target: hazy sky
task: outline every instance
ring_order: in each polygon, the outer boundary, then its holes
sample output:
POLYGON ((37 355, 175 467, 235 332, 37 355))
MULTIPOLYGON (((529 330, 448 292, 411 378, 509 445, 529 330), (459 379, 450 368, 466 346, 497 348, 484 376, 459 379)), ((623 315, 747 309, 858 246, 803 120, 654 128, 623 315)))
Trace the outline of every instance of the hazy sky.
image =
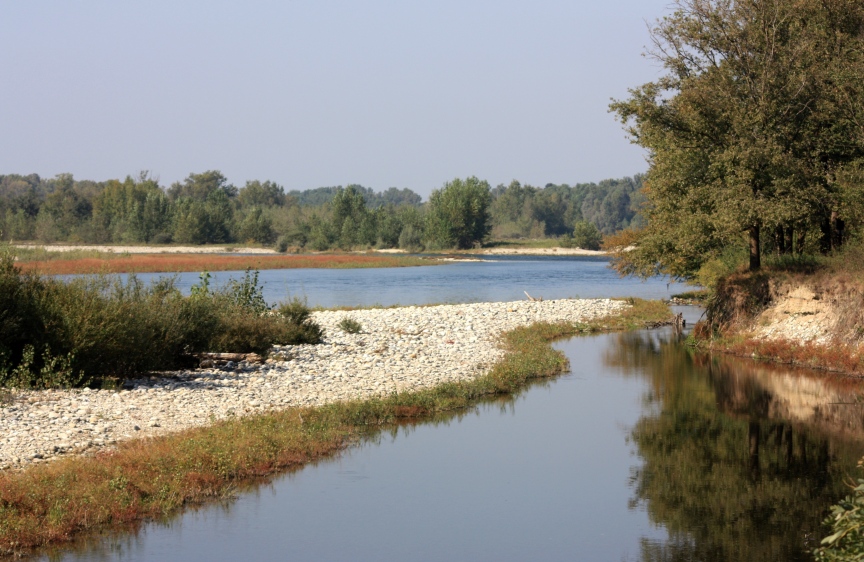
POLYGON ((495 185, 515 179, 535 185, 592 181, 645 171, 643 151, 631 145, 607 108, 611 97, 625 97, 628 89, 658 76, 656 63, 640 55, 649 41, 646 25, 668 12, 669 0, 544 1, 476 0, 256 1, 45 1, 3 2, 0 16, 0 173, 37 173, 45 177, 69 171, 78 179, 106 180, 149 170, 166 186, 192 173, 218 168, 238 187, 250 179, 273 180, 289 190, 356 183, 379 190, 393 186, 410 188, 425 196, 451 178, 475 175, 495 185))

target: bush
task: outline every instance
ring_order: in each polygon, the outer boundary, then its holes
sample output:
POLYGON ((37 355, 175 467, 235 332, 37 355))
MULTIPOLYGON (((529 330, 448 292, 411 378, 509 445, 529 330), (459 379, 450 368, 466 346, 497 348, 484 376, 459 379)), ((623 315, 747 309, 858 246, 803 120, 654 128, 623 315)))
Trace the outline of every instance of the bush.
POLYGON ((282 253, 286 253, 290 245, 290 241, 287 237, 283 235, 278 238, 275 248, 277 252, 282 253))
POLYGON ((339 326, 343 331, 347 333, 354 334, 358 333, 362 331, 362 325, 357 321, 349 317, 345 317, 340 321, 339 326))
MULTIPOLYGON (((852 495, 846 497, 831 508, 831 515, 825 520, 825 524, 831 527, 832 534, 820 541, 822 546, 814 551, 814 558, 821 562, 840 562, 860 560, 864 557, 864 511, 864 480, 858 479, 857 484, 852 491, 852 495)), ((862 461, 859 461, 859 469, 862 465, 862 461)))
POLYGON ((193 353, 206 351, 249 352, 265 353, 273 344, 318 343, 322 336, 321 328, 312 322, 307 308, 296 300, 282 305, 277 312, 271 311, 264 301, 256 272, 247 271, 243 279, 229 282, 224 288, 211 291, 208 274, 202 274, 202 280, 187 298, 180 293, 171 277, 146 286, 133 275, 125 283, 117 277, 104 276, 80 278, 68 283, 19 272, 8 250, 0 258, 0 386, 38 387, 95 384, 107 379, 122 378, 148 372, 189 367, 194 361, 193 353))
POLYGON ((398 240, 398 248, 414 253, 423 251, 424 247, 422 243, 422 237, 421 232, 410 225, 406 225, 401 231, 398 240))
POLYGON ((562 240, 561 245, 568 248, 580 248, 590 250, 600 250, 602 239, 602 235, 594 224, 584 221, 579 221, 574 226, 573 233, 562 240))

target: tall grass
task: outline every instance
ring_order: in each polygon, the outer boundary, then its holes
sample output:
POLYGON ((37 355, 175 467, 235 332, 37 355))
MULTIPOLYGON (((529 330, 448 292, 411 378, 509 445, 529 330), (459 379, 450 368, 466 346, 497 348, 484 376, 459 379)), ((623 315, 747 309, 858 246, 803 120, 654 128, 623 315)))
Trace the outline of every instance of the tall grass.
POLYGON ((322 330, 310 320, 308 312, 301 303, 288 303, 272 313, 263 309, 256 274, 247 271, 245 279, 216 290, 201 285, 190 297, 183 296, 170 278, 146 286, 134 276, 125 281, 109 276, 76 279, 68 283, 20 271, 9 252, 0 255, 0 386, 36 387, 97 385, 146 372, 187 367, 194 361, 194 353, 203 351, 266 352, 273 344, 316 343, 321 340, 322 330))

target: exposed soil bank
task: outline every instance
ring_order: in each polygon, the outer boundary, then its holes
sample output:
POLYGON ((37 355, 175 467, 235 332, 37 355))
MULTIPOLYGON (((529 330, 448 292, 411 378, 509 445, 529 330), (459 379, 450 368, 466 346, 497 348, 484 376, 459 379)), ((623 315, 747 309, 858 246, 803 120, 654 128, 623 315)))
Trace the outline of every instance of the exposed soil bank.
POLYGON ((714 348, 742 355, 747 355, 774 361, 854 374, 864 374, 864 359, 861 352, 864 341, 864 285, 861 280, 847 274, 800 274, 769 272, 760 272, 734 275, 720 283, 707 309, 712 329, 719 338, 711 342, 714 348))

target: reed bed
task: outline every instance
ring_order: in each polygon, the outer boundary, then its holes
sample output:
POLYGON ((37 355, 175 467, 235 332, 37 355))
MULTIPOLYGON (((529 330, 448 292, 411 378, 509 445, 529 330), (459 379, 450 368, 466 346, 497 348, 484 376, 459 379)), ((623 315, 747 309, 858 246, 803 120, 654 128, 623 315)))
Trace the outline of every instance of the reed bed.
POLYGON ((207 271, 229 271, 307 268, 325 268, 340 269, 363 268, 406 267, 440 264, 439 260, 409 256, 350 254, 278 255, 251 255, 175 254, 103 254, 97 257, 81 257, 70 259, 33 260, 29 261, 19 260, 17 265, 24 271, 32 271, 47 275, 139 273, 169 273, 207 271))

